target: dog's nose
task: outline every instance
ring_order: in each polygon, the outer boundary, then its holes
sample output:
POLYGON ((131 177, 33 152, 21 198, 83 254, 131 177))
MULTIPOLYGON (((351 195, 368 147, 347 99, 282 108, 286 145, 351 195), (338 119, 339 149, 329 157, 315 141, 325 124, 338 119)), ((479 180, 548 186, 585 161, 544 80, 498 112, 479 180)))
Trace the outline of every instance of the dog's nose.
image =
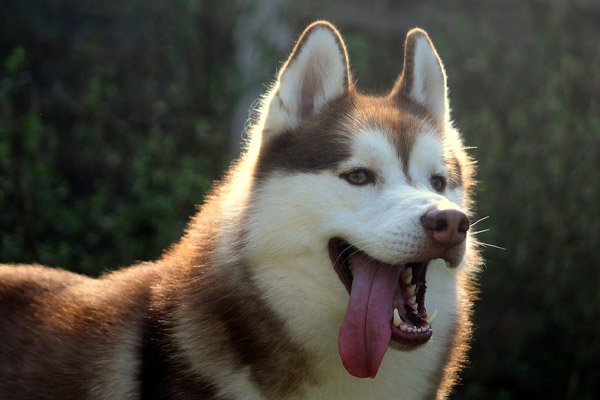
POLYGON ((429 209, 421 218, 421 222, 427 233, 434 241, 447 247, 456 246, 464 241, 470 225, 468 217, 461 211, 454 209, 439 210, 437 209, 429 209))

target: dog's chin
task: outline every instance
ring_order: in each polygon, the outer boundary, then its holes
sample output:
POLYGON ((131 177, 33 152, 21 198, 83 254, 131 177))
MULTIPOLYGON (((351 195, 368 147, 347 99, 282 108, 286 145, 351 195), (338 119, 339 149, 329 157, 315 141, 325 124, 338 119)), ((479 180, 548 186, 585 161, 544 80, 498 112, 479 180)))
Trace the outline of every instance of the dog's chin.
MULTIPOLYGON (((339 238, 332 238, 329 242, 329 253, 332 264, 341 282, 352 297, 355 268, 374 268, 365 264, 375 265, 379 268, 395 269, 399 270, 397 282, 391 284, 393 293, 387 310, 374 310, 378 312, 388 313, 390 317, 391 336, 390 347, 399 350, 411 350, 429 341, 433 334, 432 324, 437 315, 437 309, 430 316, 425 308, 426 282, 426 274, 430 261, 437 257, 430 257, 428 253, 419 261, 413 261, 402 264, 390 264, 380 261, 344 240, 339 238)), ((458 250, 444 257, 447 267, 454 268, 461 261, 464 250, 458 250)), ((361 301, 369 301, 368 298, 361 301)))

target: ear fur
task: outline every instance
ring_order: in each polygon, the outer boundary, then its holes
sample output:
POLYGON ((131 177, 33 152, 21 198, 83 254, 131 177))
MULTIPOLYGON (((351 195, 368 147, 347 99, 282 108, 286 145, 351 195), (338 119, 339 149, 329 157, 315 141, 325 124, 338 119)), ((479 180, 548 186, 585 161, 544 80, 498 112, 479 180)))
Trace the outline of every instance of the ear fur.
POLYGON ((407 35, 406 39, 403 71, 395 86, 394 93, 424 106, 436 116, 445 121, 449 119, 449 108, 447 96, 446 77, 442 62, 426 32, 418 28, 413 28, 407 35))
POLYGON ((277 81, 266 99, 265 122, 262 135, 276 133, 286 129, 295 128, 306 118, 320 111, 326 103, 344 94, 349 90, 351 80, 347 53, 345 45, 340 35, 334 26, 325 21, 317 21, 306 28, 296 44, 291 54, 279 73, 277 81))

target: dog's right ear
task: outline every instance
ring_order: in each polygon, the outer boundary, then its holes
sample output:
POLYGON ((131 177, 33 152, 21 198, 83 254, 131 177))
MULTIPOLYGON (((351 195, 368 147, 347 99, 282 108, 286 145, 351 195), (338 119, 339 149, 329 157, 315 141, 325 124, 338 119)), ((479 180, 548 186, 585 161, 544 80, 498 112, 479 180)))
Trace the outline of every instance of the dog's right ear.
POLYGON ((265 101, 263 134, 263 138, 296 127, 306 118, 320 111, 326 103, 341 96, 349 90, 351 82, 347 52, 343 40, 334 26, 324 21, 319 21, 310 25, 302 34, 288 59, 279 73, 277 81, 265 101))
POLYGON ((392 93, 395 97, 408 99, 424 106, 431 111, 433 115, 444 121, 448 120, 449 109, 447 96, 446 75, 442 62, 429 37, 424 30, 416 28, 408 32, 405 45, 404 65, 402 75, 397 81, 392 93))

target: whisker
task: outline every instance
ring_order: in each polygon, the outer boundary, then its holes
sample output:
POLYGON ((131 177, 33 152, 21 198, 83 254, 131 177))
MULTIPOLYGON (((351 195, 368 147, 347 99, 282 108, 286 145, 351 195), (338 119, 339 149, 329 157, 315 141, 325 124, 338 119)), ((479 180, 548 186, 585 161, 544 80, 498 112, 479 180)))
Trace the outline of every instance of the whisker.
POLYGON ((368 249, 375 246, 374 244, 370 244, 366 241, 362 241, 351 245, 345 248, 338 256, 335 261, 336 263, 343 259, 343 262, 346 262, 355 254, 362 252, 368 256, 373 262, 378 260, 368 254, 368 249))
POLYGON ((348 246, 342 251, 340 253, 336 259, 335 261, 336 263, 342 259, 342 255, 344 257, 342 261, 347 262, 351 256, 359 252, 360 250, 353 246, 348 246), (349 251, 353 249, 354 251, 347 253, 349 251))
POLYGON ((470 227, 472 227, 481 222, 489 218, 489 216, 485 216, 470 224, 470 227))
POLYGON ((482 230, 474 232, 470 232, 470 234, 475 235, 480 233, 484 233, 490 231, 490 229, 486 229, 482 230))
POLYGON ((485 248, 489 247, 494 248, 501 250, 507 250, 507 249, 502 247, 491 244, 488 243, 475 241, 475 245, 476 244, 480 246, 485 248))

